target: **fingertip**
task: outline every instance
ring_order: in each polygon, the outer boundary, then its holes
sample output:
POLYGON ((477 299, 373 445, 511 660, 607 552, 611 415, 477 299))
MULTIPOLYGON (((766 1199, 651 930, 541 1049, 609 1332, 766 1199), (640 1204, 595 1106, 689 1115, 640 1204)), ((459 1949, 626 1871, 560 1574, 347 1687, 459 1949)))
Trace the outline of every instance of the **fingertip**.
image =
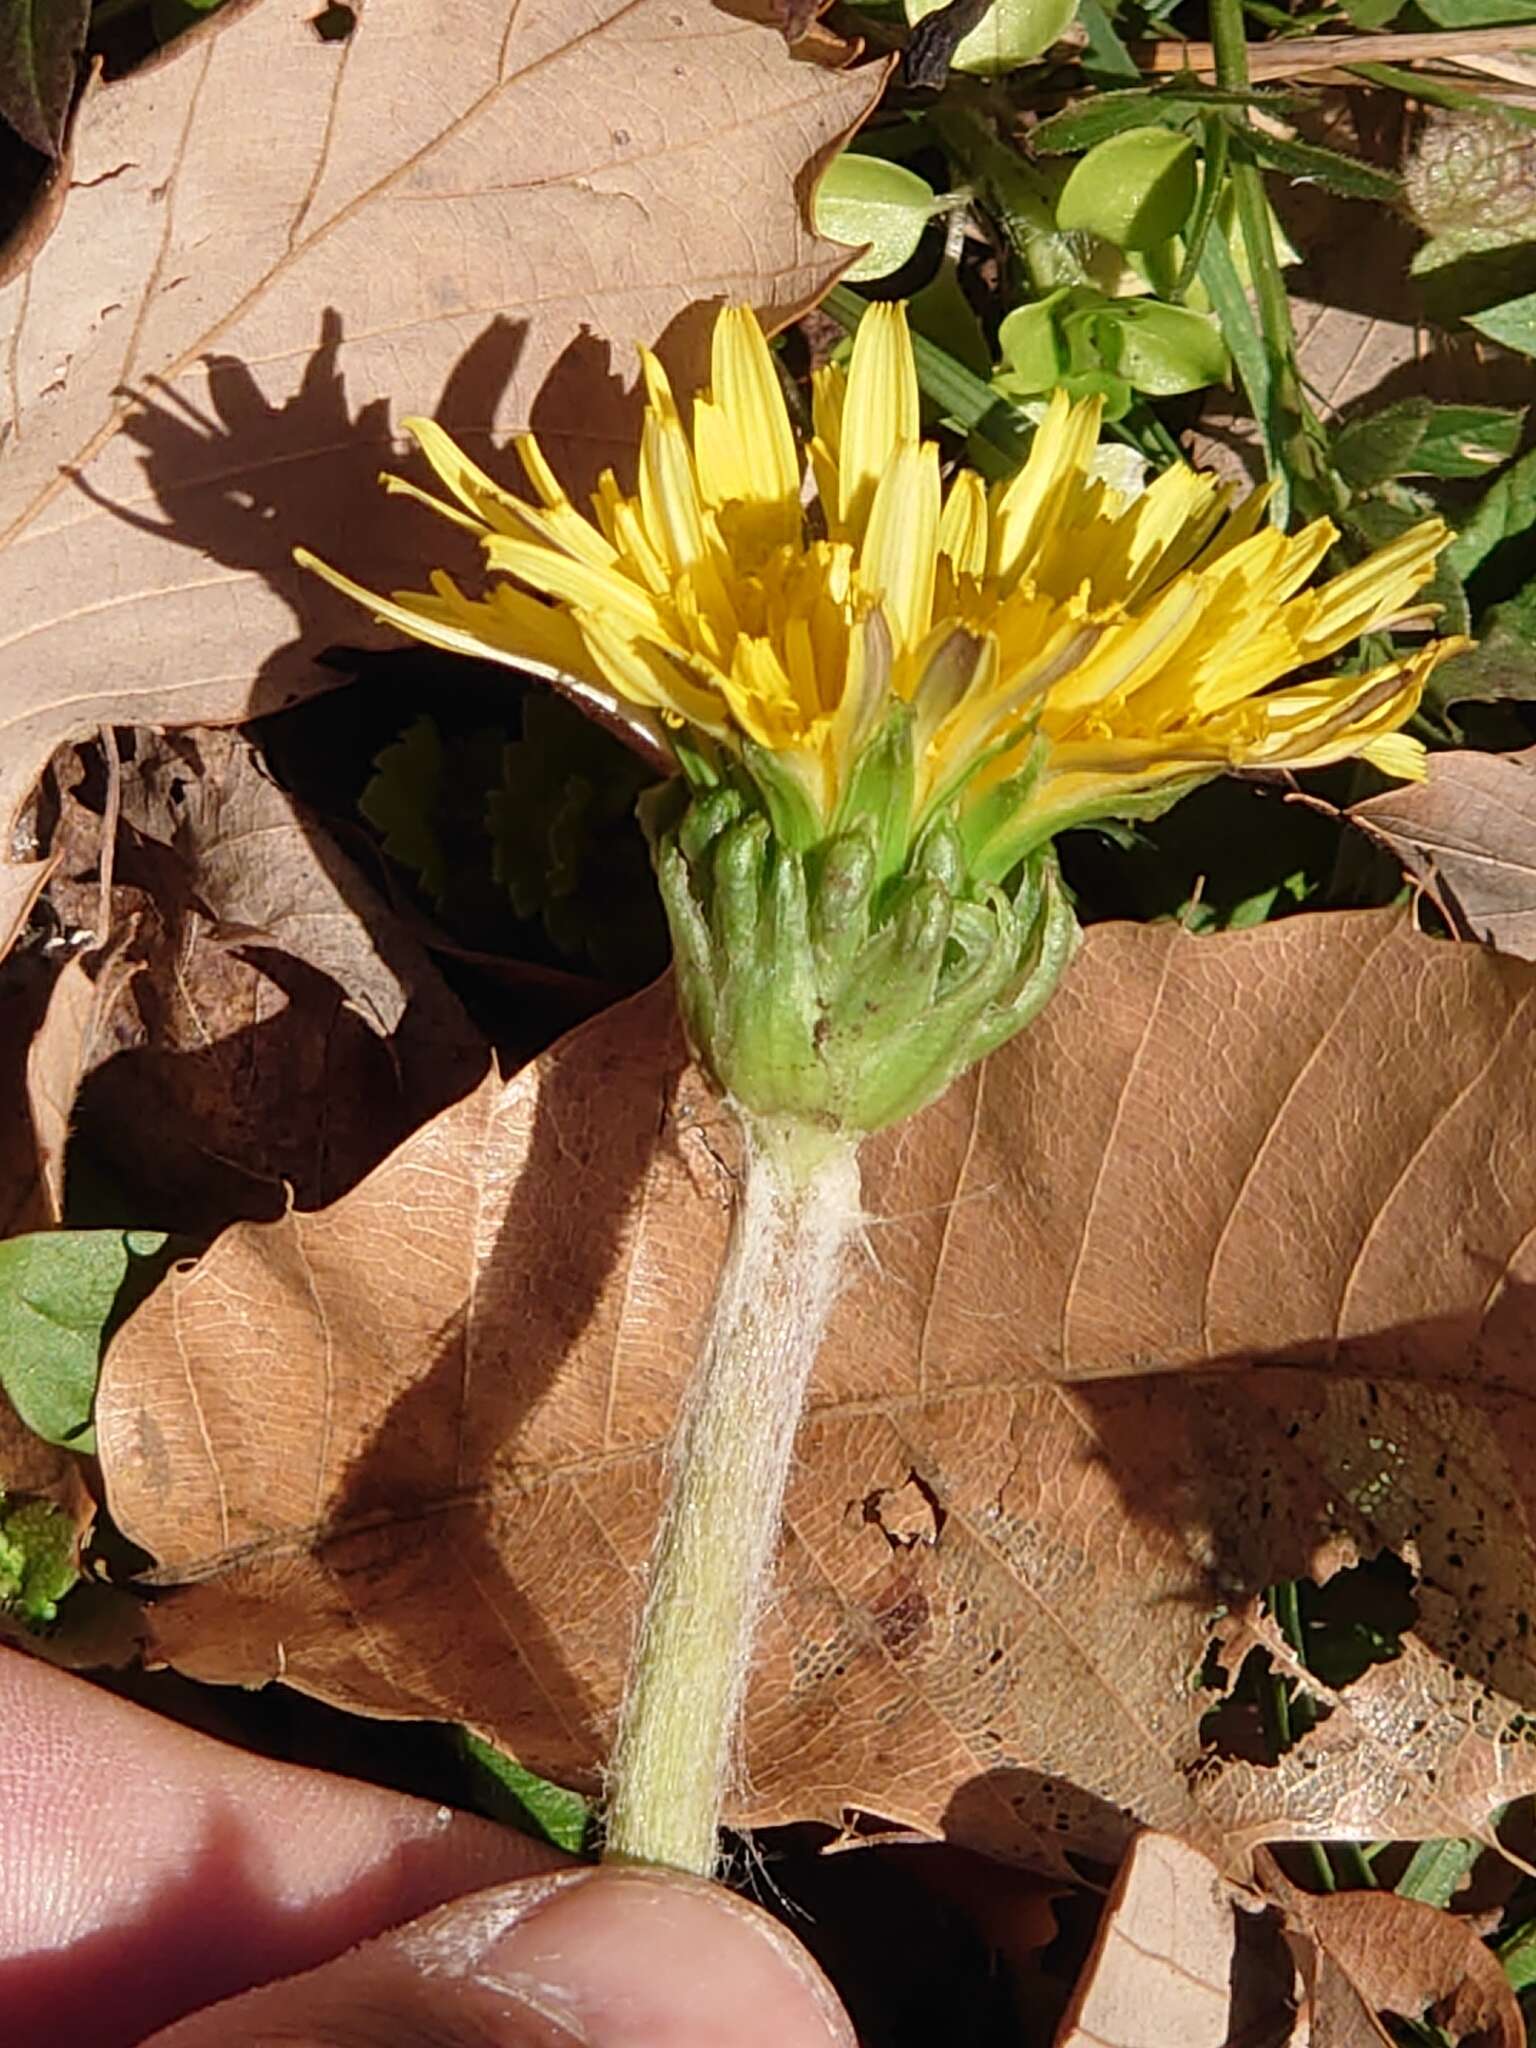
POLYGON ((210 2010, 157 2037, 146 2048, 240 2048, 284 2039, 319 2048, 399 2048, 429 2040, 435 2048, 855 2048, 855 2035, 831 1988, 809 1956, 768 1914, 714 1885, 673 1872, 601 1867, 554 1872, 469 1896, 318 1970, 210 2010))
POLYGON ((720 1887, 676 1872, 604 1866, 581 1882, 559 1885, 488 1944, 476 1972, 477 1980, 561 2017, 579 2039, 610 2048, 853 2048, 854 2034, 831 1988, 805 1950, 768 1914, 720 1887))

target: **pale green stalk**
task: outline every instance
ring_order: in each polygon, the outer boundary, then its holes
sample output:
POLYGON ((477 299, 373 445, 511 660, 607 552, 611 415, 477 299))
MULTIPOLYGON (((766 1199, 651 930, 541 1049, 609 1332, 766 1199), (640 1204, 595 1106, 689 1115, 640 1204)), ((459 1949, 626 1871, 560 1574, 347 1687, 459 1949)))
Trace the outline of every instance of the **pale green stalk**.
POLYGON ((716 1866, 718 1818, 733 1770, 737 1726, 758 1617, 772 1577, 786 1481, 806 1386, 838 1288, 848 1246, 861 1221, 858 1163, 853 1138, 743 1117, 747 1143, 743 1178, 708 1331, 692 1375, 671 1456, 671 1478, 609 1776, 606 1858, 645 1861, 710 1875, 716 1866))

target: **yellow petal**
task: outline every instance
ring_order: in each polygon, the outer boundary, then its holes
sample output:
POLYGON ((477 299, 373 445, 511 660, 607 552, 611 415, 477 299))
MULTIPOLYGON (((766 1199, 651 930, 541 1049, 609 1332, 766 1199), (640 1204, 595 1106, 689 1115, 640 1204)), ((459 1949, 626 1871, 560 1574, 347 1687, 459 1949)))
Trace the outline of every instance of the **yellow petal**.
POLYGON ((665 649, 617 629, 610 616, 600 612, 579 612, 576 617, 591 660, 621 696, 633 703, 658 710, 669 724, 685 724, 716 736, 727 736, 730 727, 722 690, 697 675, 665 649))
POLYGON ((991 571, 1007 587, 1029 572, 1053 521, 1061 518, 1061 502, 1074 485, 1081 486, 1097 442, 1102 407, 1097 396, 1074 405, 1060 389, 1052 397, 1022 469, 998 497, 993 522, 991 571))
POLYGON ((485 523, 479 518, 446 503, 412 481, 389 472, 383 472, 378 480, 387 494, 406 497, 426 506, 440 516, 479 537, 485 532, 485 523))
POLYGON ((1175 462, 1117 515, 1101 519, 1102 544, 1096 558, 1079 545, 1080 573, 1089 579, 1096 604, 1127 603, 1144 598, 1181 570, 1199 550, 1220 518, 1223 502, 1214 476, 1175 462))
POLYGON ((1428 777, 1428 752, 1422 742, 1408 734, 1398 731, 1367 740, 1359 749, 1360 756, 1381 773, 1395 780, 1422 781, 1428 777))
POLYGON ((988 516, 986 488, 981 478, 973 470, 961 469, 952 478, 938 529, 937 545, 940 552, 949 558, 957 574, 980 579, 986 572, 988 540, 988 516))
POLYGON ((303 548, 293 550, 296 563, 317 573, 343 593, 412 638, 444 650, 543 674, 606 723, 615 726, 630 744, 659 764, 671 756, 662 726, 648 713, 609 685, 602 668, 594 663, 572 616, 508 586, 498 586, 487 600, 469 600, 443 571, 432 573, 433 592, 397 592, 387 599, 360 586, 303 548))
POLYGON ((890 623, 897 655, 914 646, 928 630, 932 608, 937 533, 940 513, 940 485, 937 447, 933 444, 899 443, 874 493, 858 565, 859 582, 880 602, 890 623))
POLYGON ((490 565, 515 577, 536 591, 586 612, 611 614, 628 629, 663 637, 663 620, 652 597, 621 572, 599 568, 535 541, 492 535, 483 544, 490 565))
POLYGON ((1324 656, 1397 614, 1433 576, 1436 556, 1449 538, 1449 529, 1439 519, 1427 520, 1312 593, 1305 626, 1298 636, 1298 664, 1324 656))
POLYGON ((846 401, 847 381, 845 373, 840 366, 830 363, 812 372, 812 419, 815 438, 822 444, 834 467, 840 461, 843 415, 846 401))
POLYGON ((1096 733, 1106 722, 1115 723, 1118 706, 1180 658, 1185 644, 1198 625, 1208 600, 1200 583, 1184 577, 1168 587, 1145 613, 1105 627, 1087 655, 1051 687, 1043 715, 1046 729, 1063 738, 1077 734, 1079 726, 1096 733))
POLYGON ((693 460, 662 366, 650 351, 642 350, 642 363, 650 402, 643 425, 639 470, 639 502, 648 537, 657 554, 676 571, 691 569, 702 560, 705 549, 702 509, 693 460))
POLYGON ((792 538, 799 530, 800 463, 793 432, 768 343, 751 308, 732 305, 719 314, 712 337, 711 395, 695 405, 693 425, 700 486, 706 502, 714 507, 738 501, 776 512, 780 541, 792 538))
POLYGON ((840 529, 854 539, 861 538, 880 481, 897 447, 917 441, 920 427, 917 376, 903 305, 894 302, 872 304, 861 320, 853 342, 840 428, 838 517, 840 529))

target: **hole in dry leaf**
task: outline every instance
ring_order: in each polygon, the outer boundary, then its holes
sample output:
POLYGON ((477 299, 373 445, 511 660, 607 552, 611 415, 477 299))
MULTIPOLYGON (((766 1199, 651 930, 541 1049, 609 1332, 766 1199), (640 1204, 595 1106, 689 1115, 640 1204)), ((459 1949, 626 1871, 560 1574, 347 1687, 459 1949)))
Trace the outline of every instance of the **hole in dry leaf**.
MULTIPOLYGON (((1395 1552, 1383 1551, 1363 1563, 1338 1571, 1323 1584, 1311 1579, 1289 1581, 1269 1589, 1264 1610, 1281 1629, 1297 1659, 1328 1688, 1341 1691, 1374 1666, 1402 1655, 1402 1636, 1417 1620, 1414 1572, 1395 1552)), ((1264 1764, 1275 1762, 1333 1711, 1277 1663, 1272 1652, 1261 1644, 1249 1649, 1224 1699, 1203 1718, 1201 1733, 1217 1756, 1264 1764)), ((1219 1687, 1226 1682, 1218 1642, 1212 1641, 1203 1674, 1205 1684, 1219 1687)))
POLYGON ((920 1545, 932 1547, 939 1542, 947 1514, 933 1489, 914 1468, 909 1468, 905 1481, 898 1487, 877 1488, 865 1496, 862 1503, 862 1519, 865 1524, 878 1527, 894 1550, 908 1550, 920 1545))
POLYGON ((351 36, 357 25, 357 16, 354 7, 342 4, 331 4, 310 20, 310 25, 319 39, 325 42, 345 41, 351 36))

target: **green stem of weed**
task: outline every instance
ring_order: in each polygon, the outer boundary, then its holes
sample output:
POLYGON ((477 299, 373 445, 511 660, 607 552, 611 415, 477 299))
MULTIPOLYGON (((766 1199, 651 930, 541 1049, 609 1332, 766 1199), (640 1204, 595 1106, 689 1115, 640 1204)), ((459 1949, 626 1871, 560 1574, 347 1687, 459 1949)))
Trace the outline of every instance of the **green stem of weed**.
MULTIPOLYGON (((1328 462, 1324 433, 1302 390, 1288 295, 1275 244, 1262 171, 1239 146, 1229 167, 1236 213, 1247 256, 1269 370, 1267 437, 1277 495, 1273 517, 1283 526, 1293 510, 1305 518, 1338 508, 1339 491, 1328 462)), ((1250 81, 1242 0, 1210 0, 1210 22, 1217 84, 1230 91, 1247 92, 1250 81)), ((1238 139, 1247 127, 1247 113, 1236 109, 1232 116, 1238 139)))
POLYGON ((1527 127, 1536 127, 1536 110, 1510 102, 1501 101, 1400 67, 1372 62, 1362 62, 1341 67, 1352 75, 1425 104, 1456 110, 1469 110, 1527 127))

